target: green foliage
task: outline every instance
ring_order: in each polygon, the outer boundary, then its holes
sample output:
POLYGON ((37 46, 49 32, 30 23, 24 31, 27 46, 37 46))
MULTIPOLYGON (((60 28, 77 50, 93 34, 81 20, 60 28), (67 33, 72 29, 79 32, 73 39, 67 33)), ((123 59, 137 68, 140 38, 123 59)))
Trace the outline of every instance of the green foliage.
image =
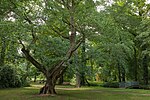
POLYGON ((119 88, 119 82, 107 82, 102 85, 104 87, 116 88, 119 88))
POLYGON ((51 66, 53 66, 57 62, 63 59, 64 59, 64 57, 68 48, 67 49, 68 45, 68 42, 58 37, 54 37, 56 38, 50 36, 46 34, 44 35, 42 35, 40 36, 38 42, 37 40, 37 44, 32 46, 33 50, 35 51, 34 54, 34 55, 38 60, 39 61, 47 67, 51 68, 51 66))
POLYGON ((20 78, 21 84, 20 88, 21 87, 30 87, 30 81, 26 80, 22 78, 20 78))
POLYGON ((17 87, 21 87, 22 83, 21 85, 21 80, 20 80, 18 75, 17 74, 15 70, 12 66, 6 65, 5 66, 1 66, 0 69, 0 88, 6 88, 13 87, 11 88, 17 87))
POLYGON ((89 82, 90 84, 90 86, 103 86, 103 83, 101 82, 95 81, 89 82))
POLYGON ((97 13, 95 17, 96 21, 92 23, 96 23, 97 27, 96 26, 97 33, 88 38, 89 39, 88 44, 89 48, 88 46, 87 54, 89 57, 89 59, 93 59, 94 61, 94 65, 97 72, 95 73, 99 73, 101 76, 103 81, 113 81, 117 75, 118 71, 118 64, 120 65, 123 70, 124 68, 126 72, 127 71, 129 67, 129 63, 130 59, 132 59, 134 52, 134 48, 133 50, 134 44, 134 43, 132 39, 134 37, 127 31, 123 30, 121 26, 117 23, 111 14, 111 13, 108 14, 107 12, 103 11, 101 11, 98 15, 97 13), (98 68, 99 67, 101 68, 98 68))
MULTIPOLYGON (((80 39, 84 34, 86 39, 85 48, 86 48, 84 56, 86 60, 86 65, 83 66, 81 48, 78 49, 77 60, 72 65, 68 65, 69 67, 65 75, 66 80, 70 81, 76 71, 80 73, 84 73, 88 80, 95 80, 95 76, 98 72, 102 81, 112 81, 117 80, 118 72, 118 66, 120 66, 122 72, 124 70, 126 74, 126 79, 130 80, 134 80, 134 71, 136 67, 139 71, 137 72, 139 81, 143 79, 142 73, 144 72, 142 68, 142 60, 145 55, 150 56, 150 30, 149 7, 150 4, 146 4, 144 0, 113 0, 112 5, 108 6, 105 0, 101 0, 102 5, 104 5, 104 10, 97 12, 96 9, 96 5, 101 2, 94 3, 93 0, 74 0, 75 4, 74 12, 75 26, 77 33, 78 31, 77 39, 80 39)), ((19 40, 22 41, 26 48, 30 50, 30 54, 39 62, 48 69, 52 68, 59 61, 63 60, 69 47, 69 40, 64 39, 61 37, 68 37, 70 30, 70 16, 73 13, 68 8, 70 1, 65 1, 65 4, 63 4, 62 0, 51 0, 47 1, 43 0, 0 0, 0 31, 1 29, 0 38, 0 65, 8 64, 12 64, 17 67, 17 73, 19 73, 21 78, 22 84, 26 84, 26 78, 38 75, 38 70, 34 69, 33 70, 31 66, 27 71, 26 63, 20 49, 23 47, 19 44, 19 40)), ((11 70, 5 71, 9 74, 11 70)), ((113 83, 107 83, 108 86, 113 83)), ((17 80, 18 76, 14 76, 17 80)), ((7 85, 3 87, 7 87, 7 85)))
POLYGON ((118 63, 122 69, 120 70, 125 69, 125 71, 127 79, 133 79, 134 81, 134 76, 136 72, 132 71, 138 69, 138 75, 139 81, 142 77, 141 70, 142 63, 142 59, 145 55, 149 55, 149 26, 149 19, 148 14, 149 4, 145 4, 145 0, 141 1, 142 0, 121 0, 123 1, 118 0, 114 0, 114 1, 111 6, 105 6, 105 10, 99 12, 101 13, 96 15, 98 16, 95 16, 95 22, 97 26, 98 32, 96 32, 100 34, 94 35, 88 40, 92 41, 91 44, 91 48, 92 46, 93 50, 90 49, 88 54, 89 54, 95 57, 95 62, 96 60, 97 65, 100 65, 101 69, 100 71, 103 76, 106 76, 106 79, 111 79, 112 76, 118 74, 118 68, 117 70, 118 63))

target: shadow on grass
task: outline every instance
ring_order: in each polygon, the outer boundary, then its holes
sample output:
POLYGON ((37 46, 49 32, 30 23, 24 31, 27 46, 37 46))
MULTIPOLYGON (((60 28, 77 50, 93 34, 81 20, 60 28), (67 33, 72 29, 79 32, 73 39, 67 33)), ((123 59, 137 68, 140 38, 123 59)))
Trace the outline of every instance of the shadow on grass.
POLYGON ((59 94, 55 95, 38 95, 39 89, 44 85, 32 85, 32 87, 19 88, 9 89, 4 89, 0 90, 0 100, 150 100, 150 91, 146 90, 141 90, 123 89, 110 88, 94 87, 88 87, 76 88, 73 86, 56 86, 56 92, 59 94))

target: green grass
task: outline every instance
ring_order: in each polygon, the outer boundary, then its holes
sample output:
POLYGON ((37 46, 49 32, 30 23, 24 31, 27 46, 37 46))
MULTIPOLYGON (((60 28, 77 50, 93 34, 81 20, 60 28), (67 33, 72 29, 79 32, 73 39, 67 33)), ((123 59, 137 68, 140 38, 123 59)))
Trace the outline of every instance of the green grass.
POLYGON ((75 88, 72 86, 56 86, 56 90, 58 94, 54 96, 48 95, 50 96, 40 96, 38 95, 39 89, 42 86, 40 85, 34 85, 31 87, 21 88, 1 89, 0 92, 0 100, 150 100, 150 92, 149 90, 131 89, 126 89, 112 88, 94 87, 89 87, 75 88))

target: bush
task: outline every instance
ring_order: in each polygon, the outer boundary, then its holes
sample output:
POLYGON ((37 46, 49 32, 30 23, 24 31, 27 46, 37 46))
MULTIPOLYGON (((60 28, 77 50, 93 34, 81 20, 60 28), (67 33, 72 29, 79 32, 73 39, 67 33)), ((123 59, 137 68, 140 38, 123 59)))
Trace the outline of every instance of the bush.
POLYGON ((141 89, 150 90, 150 86, 148 85, 141 85, 140 87, 141 89))
POLYGON ((21 79, 21 85, 24 87, 30 87, 30 82, 27 80, 25 80, 21 79))
POLYGON ((127 87, 129 89, 139 89, 150 90, 150 86, 148 85, 141 85, 137 86, 133 86, 127 87))
POLYGON ((21 87, 21 82, 19 78, 19 76, 17 76, 17 75, 14 68, 10 66, 6 65, 5 66, 1 66, 0 69, 0 88, 6 88, 13 87, 11 88, 17 87, 21 87))
POLYGON ((106 87, 115 88, 119 88, 119 83, 117 82, 109 82, 105 83, 101 86, 106 87))
POLYGON ((89 82, 90 86, 102 86, 102 82, 99 82, 95 81, 93 82, 89 82))

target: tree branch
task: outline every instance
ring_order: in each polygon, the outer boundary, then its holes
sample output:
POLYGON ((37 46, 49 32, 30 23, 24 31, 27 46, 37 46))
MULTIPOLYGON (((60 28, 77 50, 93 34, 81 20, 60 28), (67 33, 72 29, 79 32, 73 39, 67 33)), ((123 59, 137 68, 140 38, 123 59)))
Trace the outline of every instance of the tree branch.
MULTIPOLYGON (((56 33, 62 37, 66 39, 69 39, 69 37, 62 35, 61 32, 60 32, 57 30, 52 26, 51 25, 51 29, 56 33)), ((57 29, 59 29, 58 27, 57 29)))
POLYGON ((30 62, 38 69, 46 75, 46 71, 45 67, 33 58, 29 53, 30 51, 29 50, 25 48, 25 46, 21 40, 19 38, 19 42, 23 47, 21 50, 25 56, 26 59, 30 62))
POLYGON ((82 38, 78 40, 76 46, 72 51, 73 52, 77 50, 83 41, 83 38, 82 38))
POLYGON ((24 54, 27 60, 30 62, 38 69, 46 75, 46 70, 44 66, 37 61, 29 54, 29 50, 27 50, 24 48, 21 49, 21 50, 24 54))
POLYGON ((21 44, 24 49, 25 47, 25 46, 19 38, 19 44, 21 44))
POLYGON ((28 23, 32 25, 33 23, 28 17, 25 12, 24 14, 24 18, 28 23))

